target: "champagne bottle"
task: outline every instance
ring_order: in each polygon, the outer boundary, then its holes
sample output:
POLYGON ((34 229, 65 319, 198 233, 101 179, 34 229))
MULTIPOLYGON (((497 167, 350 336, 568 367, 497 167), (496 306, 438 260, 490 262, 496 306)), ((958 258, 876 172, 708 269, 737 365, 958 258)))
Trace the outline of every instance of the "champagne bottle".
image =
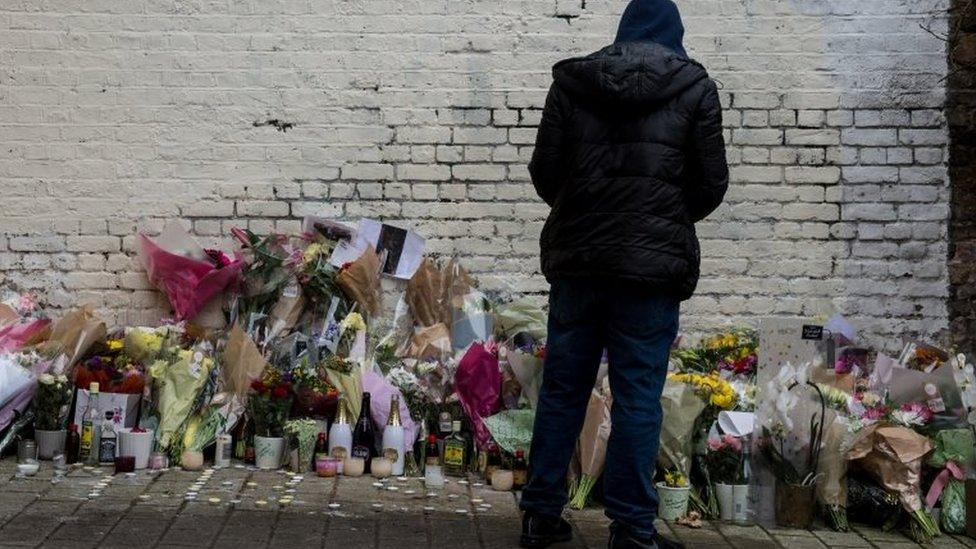
POLYGON ((393 463, 392 472, 393 476, 402 476, 404 471, 404 459, 405 453, 404 442, 404 429, 401 421, 400 412, 399 396, 395 394, 391 395, 390 410, 386 426, 383 433, 382 447, 384 457, 388 458, 393 463))
POLYGON ((364 459, 365 465, 364 473, 368 474, 372 471, 370 467, 372 458, 377 455, 375 441, 375 432, 371 418, 371 400, 370 393, 364 392, 363 394, 361 412, 352 435, 352 444, 351 453, 352 457, 358 457, 364 459))
POLYGON ((97 465, 98 461, 98 452, 96 428, 99 422, 98 404, 99 390, 99 382, 91 382, 89 389, 89 399, 85 410, 83 414, 80 450, 80 461, 88 465, 97 465))
POLYGON ((330 428, 328 436, 328 451, 330 456, 338 459, 337 473, 342 474, 344 460, 349 456, 352 445, 352 431, 346 407, 346 401, 344 396, 340 396, 338 403, 337 413, 337 417, 330 428))
POLYGON ((740 525, 749 525, 751 521, 749 506, 749 486, 751 479, 751 467, 750 463, 751 437, 747 436, 741 438, 742 446, 741 462, 739 467, 738 480, 733 487, 733 523, 740 525))

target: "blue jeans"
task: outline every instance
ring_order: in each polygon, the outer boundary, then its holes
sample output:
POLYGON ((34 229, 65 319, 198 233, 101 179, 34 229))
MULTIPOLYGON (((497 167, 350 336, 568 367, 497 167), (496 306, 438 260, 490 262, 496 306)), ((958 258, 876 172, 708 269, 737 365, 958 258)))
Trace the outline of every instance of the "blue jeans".
POLYGON ((603 352, 607 350, 609 362, 609 378, 613 402, 611 412, 612 427, 603 475, 606 515, 642 538, 656 534, 653 523, 657 513, 658 499, 653 484, 662 418, 660 398, 666 377, 669 350, 678 330, 679 303, 677 299, 655 295, 648 287, 615 281, 594 281, 586 279, 553 280, 550 295, 547 352, 531 447, 529 481, 523 492, 520 506, 524 510, 551 517, 558 517, 567 502, 566 474, 582 425, 603 352))

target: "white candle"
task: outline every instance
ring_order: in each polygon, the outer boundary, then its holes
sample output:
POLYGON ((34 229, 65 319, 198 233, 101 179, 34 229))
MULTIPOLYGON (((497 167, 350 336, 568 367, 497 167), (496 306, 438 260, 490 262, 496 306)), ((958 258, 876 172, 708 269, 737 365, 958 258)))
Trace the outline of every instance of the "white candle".
POLYGON ((385 478, 391 475, 393 468, 393 463, 390 459, 383 457, 377 457, 372 460, 371 465, 371 473, 376 478, 385 478))

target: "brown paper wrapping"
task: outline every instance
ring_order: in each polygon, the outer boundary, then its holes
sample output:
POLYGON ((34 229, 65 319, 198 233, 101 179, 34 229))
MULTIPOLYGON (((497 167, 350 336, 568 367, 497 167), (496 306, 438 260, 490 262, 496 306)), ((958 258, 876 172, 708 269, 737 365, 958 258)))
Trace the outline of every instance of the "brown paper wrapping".
POLYGON ((359 258, 344 269, 338 274, 336 279, 337 285, 341 288, 348 298, 359 304, 360 308, 370 316, 380 315, 382 302, 382 290, 380 284, 380 269, 379 258, 373 247, 369 246, 359 258))
POLYGON ((423 328, 416 328, 408 346, 397 353, 400 358, 415 358, 419 360, 432 359, 439 360, 452 353, 452 348, 449 330, 444 324, 439 323, 423 328))
POLYGON ((425 258, 413 276, 408 282, 405 292, 405 298, 415 325, 422 327, 429 327, 439 323, 447 326, 448 322, 443 317, 440 300, 443 293, 443 276, 431 259, 425 258))
POLYGON ((474 281, 456 259, 452 258, 444 268, 441 302, 441 319, 449 327, 453 321, 453 310, 463 309, 464 299, 472 290, 474 286, 474 281))
POLYGON ((68 358, 67 365, 72 366, 81 359, 95 343, 105 339, 107 335, 107 330, 104 322, 95 315, 94 305, 86 305, 79 309, 72 310, 54 324, 50 336, 44 346, 45 350, 61 352, 68 358))
POLYGON ((923 459, 933 449, 933 445, 927 437, 905 427, 875 424, 863 429, 856 437, 848 454, 848 458, 869 473, 885 488, 898 495, 901 502, 907 511, 912 513, 922 509, 920 473, 923 459))
POLYGON ((817 498, 823 505, 830 505, 847 506, 847 460, 842 450, 847 429, 844 424, 836 421, 836 412, 830 410, 828 413, 818 471, 822 476, 821 481, 817 483, 817 498))
POLYGON ((223 352, 223 365, 220 373, 225 392, 239 396, 243 396, 248 392, 251 381, 261 376, 268 363, 254 342, 239 325, 235 324, 231 331, 223 352))
POLYGON ((602 472, 605 462, 608 441, 611 429, 611 419, 610 415, 611 399, 594 390, 591 394, 582 430, 578 440, 580 473, 596 479, 602 472))

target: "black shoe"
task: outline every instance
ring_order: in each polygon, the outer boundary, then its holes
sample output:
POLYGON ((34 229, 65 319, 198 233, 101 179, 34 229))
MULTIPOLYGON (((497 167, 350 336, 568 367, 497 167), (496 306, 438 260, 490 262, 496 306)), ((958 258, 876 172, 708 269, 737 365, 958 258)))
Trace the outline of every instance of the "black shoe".
POLYGON ((652 539, 643 539, 636 536, 627 528, 613 524, 610 528, 610 535, 608 543, 609 549, 684 549, 685 546, 679 542, 673 541, 659 534, 655 534, 652 539))
POLYGON ((520 546, 529 549, 541 549, 555 543, 571 541, 573 535, 571 525, 564 519, 557 517, 547 517, 529 512, 525 512, 523 516, 520 546))

